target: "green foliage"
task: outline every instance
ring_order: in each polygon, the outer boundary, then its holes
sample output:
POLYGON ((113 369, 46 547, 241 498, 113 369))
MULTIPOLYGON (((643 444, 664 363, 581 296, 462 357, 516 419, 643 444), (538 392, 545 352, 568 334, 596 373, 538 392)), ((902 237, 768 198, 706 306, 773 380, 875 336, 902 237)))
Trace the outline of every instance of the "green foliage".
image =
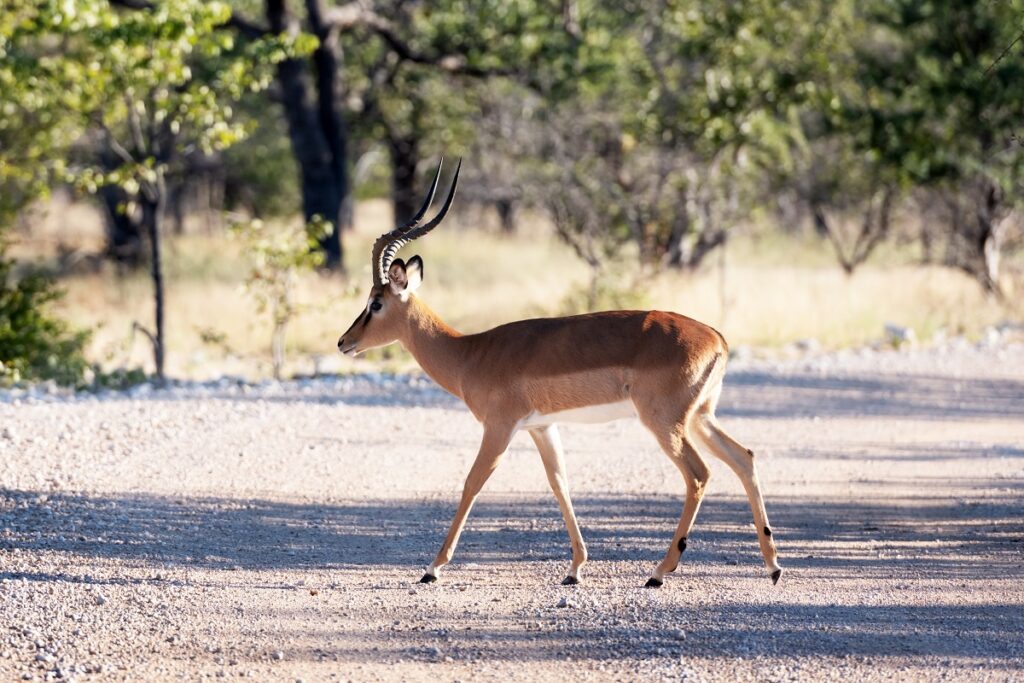
MULTIPOLYGON (((272 65, 292 54, 309 52, 315 45, 315 39, 284 37, 241 43, 228 31, 215 30, 231 16, 227 3, 184 0, 156 3, 150 11, 117 11, 104 0, 81 0, 71 3, 14 1, 12 21, 3 35, 6 58, 0 71, 0 85, 17 117, 3 125, 9 127, 23 120, 51 122, 48 132, 64 128, 71 134, 98 131, 116 148, 124 165, 109 172, 91 163, 68 167, 60 155, 48 156, 50 170, 55 176, 91 193, 105 183, 119 184, 131 194, 155 180, 156 167, 169 161, 175 153, 196 150, 207 153, 226 148, 241 139, 245 131, 234 119, 231 104, 245 93, 265 89, 273 77, 272 65)), ((11 172, 21 170, 20 164, 6 163, 11 172)))
POLYGON ((632 275, 619 268, 612 268, 602 272, 593 272, 589 282, 573 287, 560 304, 560 314, 571 315, 596 311, 611 310, 644 310, 649 308, 651 304, 647 286, 649 283, 638 281, 633 271, 632 275))
POLYGON ((3 242, 0 242, 0 386, 14 384, 24 381, 53 380, 62 385, 80 386, 88 366, 83 355, 83 348, 88 336, 85 332, 71 330, 66 323, 54 317, 48 309, 50 305, 61 296, 50 277, 38 270, 16 277, 13 262, 3 255, 3 242))
POLYGON ((245 138, 225 151, 223 156, 227 187, 237 193, 227 198, 229 207, 243 207, 259 218, 290 218, 300 204, 299 171, 291 150, 287 128, 282 117, 269 113, 263 92, 245 96, 234 108, 236 116, 246 131, 245 138))
POLYGON ((4 115, 0 117, 0 137, 20 137, 20 127, 28 126, 30 133, 16 147, 0 150, 0 187, 8 183, 32 190, 55 181, 68 182, 81 192, 94 193, 104 186, 117 185, 129 197, 123 210, 132 215, 139 206, 143 227, 154 249, 151 266, 155 306, 154 354, 158 376, 162 377, 164 352, 163 283, 159 258, 160 222, 166 200, 166 177, 175 171, 174 164, 193 154, 208 155, 229 147, 245 136, 244 126, 235 119, 232 105, 246 93, 263 90, 271 83, 274 65, 291 56, 308 54, 318 45, 315 39, 305 35, 285 35, 252 41, 237 41, 233 33, 219 29, 232 15, 228 4, 203 0, 156 0, 149 9, 116 9, 106 0, 9 0, 0 24, 0 89, 4 94, 4 115), (102 148, 106 154, 85 154, 73 158, 62 147, 79 140, 102 148))
POLYGON ((238 41, 232 32, 218 29, 231 15, 227 3, 198 0, 157 1, 151 10, 117 10, 105 0, 46 1, 8 0, 0 24, 0 92, 4 93, 0 126, 0 186, 19 186, 24 194, 38 193, 56 180, 70 183, 80 190, 92 193, 105 184, 119 184, 132 198, 152 189, 160 173, 177 158, 194 153, 209 153, 229 147, 245 136, 245 127, 235 119, 232 105, 246 93, 264 90, 273 78, 273 65, 289 56, 308 54, 316 45, 316 39, 302 34, 254 41, 238 41), (78 140, 99 142, 115 152, 120 164, 114 169, 104 167, 97 155, 76 155, 70 164, 68 146, 78 140))
POLYGON ((864 122, 857 143, 877 159, 907 175, 917 185, 969 179, 980 173, 989 177, 1006 192, 1019 188, 1024 161, 1024 148, 1013 140, 1013 133, 1019 128, 1024 107, 1024 63, 1017 48, 996 61, 1024 29, 1024 1, 967 3, 950 0, 912 1, 867 3, 862 11, 869 30, 854 43, 856 66, 852 82, 863 90, 846 91, 836 115, 840 122, 864 122))
POLYGON ((94 368, 94 377, 88 389, 92 390, 107 390, 122 391, 147 382, 149 378, 143 369, 137 368, 119 368, 105 372, 94 368))
POLYGON ((255 299, 260 314, 270 314, 273 331, 271 345, 275 378, 279 378, 284 364, 284 345, 287 326, 294 317, 302 312, 302 306, 294 300, 293 289, 296 276, 300 271, 314 269, 324 263, 324 253, 316 247, 331 228, 330 224, 319 217, 304 226, 286 225, 271 229, 260 220, 232 225, 232 233, 245 244, 245 251, 251 261, 251 268, 245 279, 246 290, 255 299))
POLYGON ((354 149, 359 155, 382 141, 388 144, 398 142, 416 147, 418 158, 465 156, 479 134, 478 120, 482 104, 478 96, 479 88, 489 81, 505 77, 557 101, 575 89, 589 61, 579 59, 580 40, 565 29, 561 2, 549 0, 445 0, 431 3, 401 3, 376 11, 385 13, 409 51, 428 63, 398 59, 391 45, 372 32, 357 30, 342 34, 346 97, 354 149))

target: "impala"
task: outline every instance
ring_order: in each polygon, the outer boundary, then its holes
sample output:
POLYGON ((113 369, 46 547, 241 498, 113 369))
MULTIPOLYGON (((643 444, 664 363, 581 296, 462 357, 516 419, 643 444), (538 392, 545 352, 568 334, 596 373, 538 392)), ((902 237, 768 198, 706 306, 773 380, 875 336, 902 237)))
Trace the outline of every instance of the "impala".
POLYGON ((725 461, 741 480, 751 504, 761 552, 774 584, 782 574, 751 452, 724 431, 715 417, 728 357, 727 343, 715 329, 676 313, 653 311, 619 311, 513 322, 478 334, 463 335, 451 328, 415 294, 423 278, 423 260, 415 255, 406 262, 396 256, 401 247, 438 227, 453 202, 461 161, 444 204, 433 220, 420 224, 433 199, 441 172, 440 163, 423 205, 410 222, 378 237, 372 251, 373 284, 364 310, 337 342, 339 350, 348 356, 399 341, 436 383, 463 401, 483 427, 483 437, 446 538, 420 582, 435 582, 442 567, 450 562, 468 516, 480 490, 499 463, 515 433, 525 429, 535 442, 573 545, 571 567, 562 584, 577 584, 588 554, 570 499, 557 422, 597 422, 635 416, 652 432, 685 481, 686 497, 681 516, 666 554, 645 585, 658 588, 679 563, 711 474, 697 447, 725 461))

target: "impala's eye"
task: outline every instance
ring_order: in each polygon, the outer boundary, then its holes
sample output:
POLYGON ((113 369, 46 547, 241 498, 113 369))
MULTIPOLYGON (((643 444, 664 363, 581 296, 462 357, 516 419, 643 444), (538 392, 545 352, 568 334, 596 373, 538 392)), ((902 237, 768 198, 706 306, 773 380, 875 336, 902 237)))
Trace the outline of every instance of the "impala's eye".
POLYGON ((379 311, 382 307, 382 303, 379 301, 373 301, 370 306, 370 310, 374 312, 379 311))

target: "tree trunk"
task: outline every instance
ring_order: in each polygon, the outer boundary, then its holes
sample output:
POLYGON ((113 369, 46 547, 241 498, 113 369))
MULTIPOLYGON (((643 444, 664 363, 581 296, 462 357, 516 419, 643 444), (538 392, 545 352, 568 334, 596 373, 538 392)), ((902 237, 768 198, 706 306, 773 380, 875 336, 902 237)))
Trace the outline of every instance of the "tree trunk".
POLYGON ((977 216, 979 227, 979 247, 981 267, 981 275, 980 280, 987 291, 1001 297, 1002 293, 1000 285, 1000 264, 1004 227, 1004 221, 1001 213, 1003 208, 1001 192, 997 186, 988 182, 977 216))
POLYGON ((664 262, 666 266, 675 269, 679 269, 683 267, 685 261, 684 256, 684 240, 689 231, 690 225, 689 214, 685 200, 679 203, 677 213, 672 222, 671 229, 664 250, 664 262))
POLYGON ((947 263, 968 273, 981 285, 986 292, 1000 297, 1004 295, 1000 283, 1000 265, 1005 227, 1005 209, 1000 188, 986 179, 981 182, 981 187, 967 199, 967 208, 962 207, 957 199, 947 200, 951 213, 952 233, 947 254, 947 263))
POLYGON ((120 267, 134 269, 143 265, 145 247, 141 227, 130 214, 123 210, 129 198, 122 188, 115 185, 107 185, 100 188, 99 193, 106 210, 105 232, 106 236, 105 256, 113 261, 120 267))
POLYGON ((495 200, 494 205, 499 218, 502 234, 511 235, 515 233, 517 225, 516 218, 517 202, 513 199, 505 198, 495 200))
MULTIPOLYGON (((331 232, 321 243, 326 255, 326 267, 339 270, 343 267, 341 238, 342 204, 349 190, 346 169, 345 133, 338 105, 338 43, 323 24, 323 9, 321 0, 306 0, 311 26, 322 42, 313 57, 316 73, 317 103, 311 102, 306 61, 289 58, 279 63, 277 72, 293 153, 299 167, 304 218, 309 221, 318 215, 333 225, 331 232)), ((297 31, 297 25, 287 10, 285 0, 266 0, 266 14, 271 30, 277 33, 297 31)))
POLYGON ((413 216, 419 207, 420 200, 417 196, 416 185, 416 170, 419 159, 419 149, 418 138, 411 136, 403 136, 397 138, 389 137, 388 145, 392 169, 392 198, 394 210, 394 219, 396 224, 404 224, 413 216))
MULTIPOLYGON (((184 235, 185 229, 186 200, 187 188, 186 183, 182 178, 175 182, 173 180, 169 187, 168 192, 169 196, 167 200, 170 210, 172 221, 172 231, 174 235, 179 236, 184 235)), ((203 180, 208 183, 211 181, 210 175, 204 174, 203 180)))
POLYGON ((141 200, 143 215, 143 223, 147 228, 150 246, 150 273, 153 286, 155 333, 152 339, 157 380, 161 386, 165 381, 165 371, 164 367, 165 353, 164 285, 161 258, 161 231, 166 199, 166 186, 162 169, 158 166, 156 180, 150 193, 142 193, 141 200))
MULTIPOLYGON (((104 255, 115 262, 119 267, 135 269, 142 266, 145 260, 145 249, 142 228, 132 215, 124 210, 129 199, 127 193, 120 187, 114 184, 101 186, 99 194, 106 210, 106 222, 105 226, 106 240, 104 255)), ((106 145, 102 152, 102 163, 106 171, 116 170, 121 164, 115 154, 106 145)))

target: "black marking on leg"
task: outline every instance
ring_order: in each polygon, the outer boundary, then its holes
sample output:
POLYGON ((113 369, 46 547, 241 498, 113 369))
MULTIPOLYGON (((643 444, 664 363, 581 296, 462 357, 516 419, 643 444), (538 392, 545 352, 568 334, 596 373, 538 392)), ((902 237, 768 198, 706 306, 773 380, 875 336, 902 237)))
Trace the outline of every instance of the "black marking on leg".
POLYGON ((774 586, 777 584, 782 574, 782 569, 780 568, 771 573, 771 578, 774 586))
POLYGON ((645 584, 645 588, 658 588, 663 585, 663 581, 651 576, 645 584))
POLYGON ((678 548, 681 553, 685 551, 687 547, 687 541, 686 537, 681 537, 678 542, 678 548))
POLYGON ((425 573, 418 582, 421 583, 432 583, 437 581, 437 577, 429 573, 425 573))
POLYGON ((752 459, 754 456, 754 454, 752 450, 751 449, 747 449, 748 456, 749 455, 752 459))
POLYGON ((573 576, 569 575, 562 580, 561 585, 576 585, 580 583, 578 578, 573 576))
POLYGON ((771 529, 767 526, 765 526, 763 532, 764 530, 764 535, 767 537, 772 537, 772 533, 771 529))

